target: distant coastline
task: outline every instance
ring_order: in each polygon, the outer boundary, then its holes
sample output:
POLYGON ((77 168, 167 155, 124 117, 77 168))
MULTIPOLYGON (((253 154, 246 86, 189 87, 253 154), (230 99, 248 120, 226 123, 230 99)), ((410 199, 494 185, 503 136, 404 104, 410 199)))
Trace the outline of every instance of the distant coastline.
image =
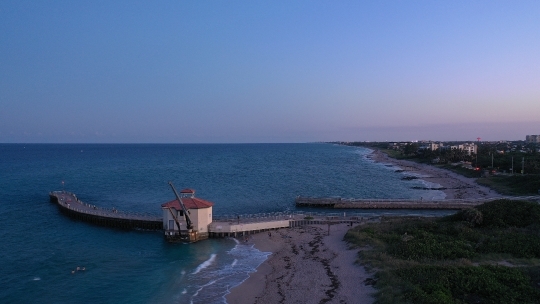
MULTIPOLYGON (((345 225, 330 226, 330 236, 328 236, 324 225, 307 226, 300 229, 282 229, 269 236, 262 234, 254 235, 250 241, 257 249, 272 253, 245 282, 234 288, 226 297, 228 303, 262 303, 277 302, 285 300, 293 302, 310 302, 326 301, 330 303, 352 302, 365 303, 374 303, 376 290, 373 286, 377 280, 374 273, 357 264, 359 247, 352 248, 343 238, 348 231, 358 231, 364 223, 351 228, 345 225), (309 288, 313 286, 320 286, 316 289, 309 288)), ((367 157, 376 162, 396 166, 400 172, 410 172, 429 182, 441 185, 447 199, 494 198, 503 198, 500 194, 487 187, 477 184, 475 178, 468 178, 448 170, 406 160, 393 159, 379 149, 373 149, 367 157)))
MULTIPOLYGON (((252 236, 249 242, 262 252, 272 252, 268 259, 257 268, 256 272, 251 274, 249 278, 238 286, 234 287, 226 297, 228 304, 247 303, 261 303, 278 302, 283 299, 292 301, 297 300, 303 302, 317 302, 331 294, 331 303, 337 303, 342 300, 346 302, 373 303, 375 290, 372 286, 361 283, 370 280, 372 275, 363 267, 356 264, 358 250, 349 250, 347 244, 343 239, 346 233, 351 227, 344 225, 330 226, 330 236, 326 236, 326 225, 315 225, 297 229, 282 229, 274 233, 271 237, 263 233, 252 236), (312 292, 309 285, 322 286, 319 293, 312 292), (324 259, 329 262, 328 267, 323 263, 324 259), (332 284, 339 286, 332 290, 332 284)), ((392 159, 388 155, 377 149, 370 149, 373 151, 366 156, 377 163, 391 164, 407 172, 418 174, 420 178, 440 185, 445 188, 446 198, 471 198, 500 197, 501 195, 488 188, 476 184, 474 178, 467 178, 447 170, 405 160, 392 159)))
POLYGON ((378 149, 370 148, 374 151, 366 156, 376 162, 390 164, 394 165, 404 171, 422 175, 421 179, 441 185, 445 194, 447 199, 479 198, 494 197, 501 197, 501 195, 488 187, 477 184, 475 178, 469 178, 450 171, 445 169, 440 168, 407 160, 400 160, 390 157, 385 153, 378 149))

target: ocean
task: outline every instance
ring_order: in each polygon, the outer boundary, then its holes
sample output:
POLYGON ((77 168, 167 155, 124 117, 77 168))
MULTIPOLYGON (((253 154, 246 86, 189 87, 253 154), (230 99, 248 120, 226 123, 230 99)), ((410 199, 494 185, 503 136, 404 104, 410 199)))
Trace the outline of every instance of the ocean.
MULTIPOLYGON (((61 214, 55 205, 49 202, 48 192, 63 189, 75 193, 82 201, 102 207, 161 215, 160 205, 175 198, 167 182, 172 181, 178 189, 191 188, 196 190, 196 196, 214 203, 213 212, 215 216, 288 211, 296 211, 294 200, 296 196, 340 196, 346 198, 444 198, 442 191, 411 189, 415 186, 434 186, 420 179, 401 180, 405 173, 396 173, 396 167, 374 162, 366 157, 371 151, 365 148, 314 143, 310 144, 0 144, 0 240, 2 244, 0 263, 0 303, 76 303, 80 302, 105 303, 226 303, 224 297, 230 289, 245 280, 269 255, 231 238, 206 240, 193 244, 168 244, 160 232, 128 231, 97 226, 71 219, 61 214), (86 270, 72 273, 78 266, 86 270)), ((384 214, 408 214, 404 211, 364 211, 365 216, 384 214)), ((440 212, 414 211, 418 215, 440 215, 440 212)))

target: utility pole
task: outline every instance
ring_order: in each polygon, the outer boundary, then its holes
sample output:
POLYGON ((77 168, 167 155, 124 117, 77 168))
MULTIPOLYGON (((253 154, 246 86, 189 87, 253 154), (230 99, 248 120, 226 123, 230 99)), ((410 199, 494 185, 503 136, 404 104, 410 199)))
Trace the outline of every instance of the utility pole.
POLYGON ((476 153, 476 162, 475 167, 478 168, 479 168, 478 165, 478 157, 479 143, 481 139, 482 138, 478 137, 477 140, 478 143, 475 150, 477 151, 475 151, 476 153))
POLYGON ((514 169, 513 164, 513 155, 512 157, 512 161, 511 172, 513 176, 513 167, 514 169))
POLYGON ((523 176, 524 173, 524 157, 522 157, 522 169, 521 172, 523 176))

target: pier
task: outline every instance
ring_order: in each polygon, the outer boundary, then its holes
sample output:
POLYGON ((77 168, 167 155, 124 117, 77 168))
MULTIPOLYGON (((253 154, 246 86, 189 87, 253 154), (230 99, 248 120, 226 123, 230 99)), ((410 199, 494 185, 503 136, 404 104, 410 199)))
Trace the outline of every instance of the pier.
MULTIPOLYGON (((276 212, 270 213, 214 216, 212 220, 211 209, 212 204, 194 197, 194 191, 190 189, 184 189, 182 199, 189 208, 191 214, 200 226, 195 226, 190 230, 186 230, 187 224, 182 218, 180 210, 176 209, 173 201, 161 205, 164 217, 142 213, 121 211, 114 208, 105 208, 82 202, 75 194, 65 191, 54 191, 49 193, 50 200, 58 206, 61 212, 75 219, 110 227, 126 229, 157 230, 163 231, 167 240, 173 242, 193 242, 207 238, 236 237, 285 228, 289 228, 317 224, 329 225, 343 223, 352 225, 369 219, 364 215, 352 212, 332 213, 327 212, 319 213, 298 211, 294 212, 276 212), (208 209, 209 213, 201 218, 210 218, 209 222, 203 223, 197 220, 197 204, 204 213, 208 209), (195 237, 185 238, 186 233, 195 237), (174 219, 169 219, 169 215, 174 219)), ((315 207, 337 209, 418 209, 458 210, 468 208, 491 201, 501 199, 540 201, 540 196, 524 196, 522 197, 501 197, 470 200, 434 200, 386 199, 344 199, 337 197, 322 198, 306 197, 297 197, 295 201, 297 207, 315 207)))
POLYGON ((346 199, 338 197, 304 197, 298 196, 295 200, 296 207, 312 207, 338 209, 428 209, 451 210, 460 210, 473 207, 488 202, 502 199, 515 200, 540 201, 540 196, 498 197, 475 199, 429 200, 407 199, 346 199))
POLYGON ((118 228, 131 229, 154 230, 163 230, 162 217, 147 214, 121 211, 114 208, 109 209, 98 207, 94 205, 84 203, 77 198, 75 194, 65 191, 54 191, 49 193, 50 200, 58 206, 61 212, 73 218, 99 225, 118 228))
MULTIPOLYGON (((310 212, 306 213, 301 212, 279 212, 255 214, 227 215, 215 216, 213 222, 208 225, 208 237, 214 238, 243 236, 285 228, 290 228, 315 224, 325 224, 329 225, 342 223, 353 224, 367 219, 358 214, 350 213, 316 213, 310 212)), ((50 200, 57 205, 61 212, 75 219, 95 224, 114 228, 152 230, 164 230, 166 234, 171 232, 164 228, 163 217, 147 214, 121 211, 114 208, 105 208, 83 202, 73 193, 65 191, 54 191, 49 193, 50 200)))
POLYGON ((262 232, 266 232, 283 228, 290 228, 299 227, 307 225, 331 225, 344 223, 352 225, 369 219, 365 216, 353 213, 316 213, 310 212, 306 213, 302 212, 276 212, 278 213, 256 214, 250 214, 238 216, 223 216, 219 217, 209 225, 209 229, 210 237, 239 237, 262 232))

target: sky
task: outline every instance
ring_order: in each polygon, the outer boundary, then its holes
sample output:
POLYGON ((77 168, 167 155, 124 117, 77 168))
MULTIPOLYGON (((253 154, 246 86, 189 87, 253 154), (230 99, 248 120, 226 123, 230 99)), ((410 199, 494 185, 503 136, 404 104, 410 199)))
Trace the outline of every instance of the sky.
POLYGON ((2 0, 0 4, 0 143, 274 143, 332 141, 474 140, 524 140, 527 134, 540 134, 540 1, 159 1, 46 1, 2 0))

